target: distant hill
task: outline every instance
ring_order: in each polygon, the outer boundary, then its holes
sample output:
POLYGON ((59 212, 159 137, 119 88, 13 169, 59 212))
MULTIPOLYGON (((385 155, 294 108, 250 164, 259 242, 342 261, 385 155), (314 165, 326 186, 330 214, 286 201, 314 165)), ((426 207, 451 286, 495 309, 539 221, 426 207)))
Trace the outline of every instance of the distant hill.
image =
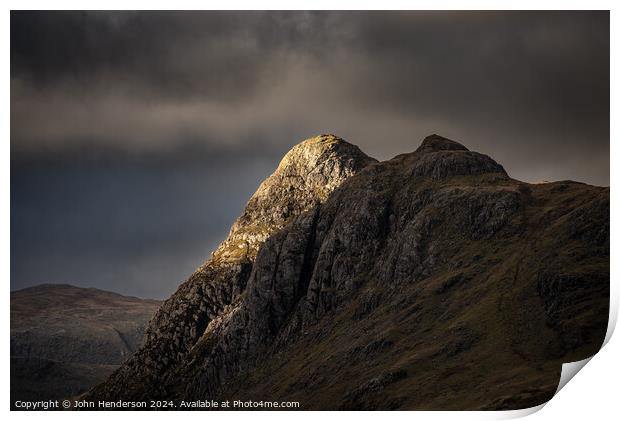
POLYGON ((160 301, 140 299, 92 288, 80 288, 69 285, 46 284, 11 292, 11 400, 32 400, 61 398, 83 392, 106 377, 140 346, 146 325, 159 306, 160 301))

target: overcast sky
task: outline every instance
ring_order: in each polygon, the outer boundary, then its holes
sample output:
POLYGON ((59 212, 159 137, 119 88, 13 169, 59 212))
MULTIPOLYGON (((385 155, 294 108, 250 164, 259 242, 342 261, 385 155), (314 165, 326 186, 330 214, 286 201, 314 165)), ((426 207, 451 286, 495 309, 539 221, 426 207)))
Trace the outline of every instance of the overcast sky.
POLYGON ((572 179, 598 185, 609 185, 609 13, 603 12, 153 12, 11 12, 11 289, 47 282, 91 286, 144 297, 166 298, 185 279, 223 238, 251 194, 293 144, 318 133, 337 133, 380 161, 415 149, 424 136, 436 132, 496 158, 514 178, 531 181, 572 179))

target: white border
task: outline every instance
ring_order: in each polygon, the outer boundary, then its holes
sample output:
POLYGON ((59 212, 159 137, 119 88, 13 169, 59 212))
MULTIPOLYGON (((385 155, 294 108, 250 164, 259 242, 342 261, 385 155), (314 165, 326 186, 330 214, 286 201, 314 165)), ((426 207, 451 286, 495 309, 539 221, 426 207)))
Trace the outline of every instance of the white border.
MULTIPOLYGON (((9 163, 10 151, 10 95, 10 16, 9 9, 149 9, 169 10, 176 9, 304 10, 315 9, 365 10, 388 9, 447 10, 486 9, 502 10, 511 9, 540 10, 553 9, 590 10, 611 10, 611 45, 618 47, 618 16, 612 1, 537 0, 507 1, 426 1, 390 1, 372 2, 365 0, 332 1, 322 0, 289 2, 268 0, 260 1, 232 1, 224 2, 179 0, 174 2, 152 1, 92 1, 87 4, 76 1, 52 1, 9 1, 4 17, 2 51, 5 99, 2 104, 5 132, 7 136, 0 149, 4 160, 0 196, 4 203, 1 208, 2 250, 2 265, 7 285, 3 292, 5 310, 2 316, 2 324, 5 330, 3 337, 2 382, 3 411, 9 411, 9 308, 10 298, 8 285, 10 277, 10 169, 9 163)), ((617 393, 620 347, 618 340, 613 338, 588 364, 586 368, 541 410, 532 415, 530 419, 553 419, 582 420, 587 417, 593 419, 609 419, 618 414, 617 393)), ((351 418, 376 421, 376 417, 386 416, 395 419, 494 419, 502 419, 525 415, 529 411, 503 412, 413 412, 396 411, 387 413, 365 412, 346 413, 338 412, 324 412, 318 416, 330 419, 351 418)), ((620 174, 615 165, 619 165, 618 150, 615 144, 618 132, 618 106, 619 90, 616 81, 618 66, 618 53, 611 47, 611 140, 611 183, 615 186, 620 174)), ((9 417, 17 419, 29 419, 36 417, 64 420, 84 417, 85 413, 68 412, 10 412, 9 417)), ((617 280, 619 255, 612 246, 611 257, 612 301, 610 327, 615 326, 618 306, 618 289, 617 280)), ((127 413, 91 412, 86 415, 94 420, 107 419, 111 416, 123 418, 166 419, 178 413, 127 413)), ((285 419, 293 416, 301 420, 315 418, 317 414, 310 412, 252 412, 251 418, 261 420, 285 419)), ((229 421, 249 415, 242 412, 215 413, 189 412, 182 415, 186 419, 220 418, 229 421)), ((617 221, 620 215, 617 196, 612 190, 611 201, 612 220, 617 221)), ((611 236, 612 244, 618 244, 619 232, 616 225, 612 223, 611 236)))

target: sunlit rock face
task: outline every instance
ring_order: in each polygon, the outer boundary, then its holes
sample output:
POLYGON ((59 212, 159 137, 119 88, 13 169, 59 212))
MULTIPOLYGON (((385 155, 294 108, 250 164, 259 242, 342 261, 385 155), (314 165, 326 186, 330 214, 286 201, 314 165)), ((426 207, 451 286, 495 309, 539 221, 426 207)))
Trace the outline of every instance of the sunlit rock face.
POLYGON ((562 362, 583 359, 597 350, 605 335, 609 301, 609 189, 568 182, 532 185, 511 179, 500 164, 449 139, 434 134, 423 140, 418 150, 378 163, 336 136, 320 136, 301 143, 287 154, 275 173, 263 183, 212 258, 166 302, 151 323, 146 345, 121 369, 87 396, 94 399, 212 399, 296 400, 313 409, 512 409, 537 405, 554 395, 562 362))
POLYGON ((215 253, 216 257, 232 259, 254 258, 260 245, 275 231, 283 227, 295 217, 320 202, 324 201, 334 189, 341 185, 343 181, 355 174, 361 169, 375 160, 367 156, 357 147, 334 135, 322 135, 305 140, 294 147, 285 155, 275 172, 262 183, 249 201, 243 213, 232 226, 228 239, 222 243, 215 253))
POLYGON ((108 382, 110 394, 124 394, 136 390, 159 389, 163 383, 161 379, 171 372, 172 368, 183 362, 185 357, 215 318, 224 313, 244 290, 259 248, 272 233, 283 228, 297 216, 326 199, 334 189, 367 165, 376 161, 366 155, 357 147, 334 135, 321 135, 306 140, 293 147, 284 157, 274 173, 261 184, 246 206, 242 215, 235 221, 226 240, 222 242, 209 259, 165 302, 152 320, 147 330, 145 344, 108 382))

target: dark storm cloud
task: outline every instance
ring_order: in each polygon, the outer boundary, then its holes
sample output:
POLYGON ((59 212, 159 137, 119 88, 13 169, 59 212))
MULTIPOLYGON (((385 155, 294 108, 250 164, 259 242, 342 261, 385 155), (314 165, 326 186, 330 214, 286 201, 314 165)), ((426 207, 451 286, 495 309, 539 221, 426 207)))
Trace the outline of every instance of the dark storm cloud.
MULTIPOLYGON (((608 173, 600 170, 600 155, 606 155, 608 142, 609 78, 609 17, 607 12, 227 12, 13 12, 12 17, 12 128, 14 152, 46 151, 77 145, 159 151, 195 139, 225 147, 265 142, 282 151, 300 138, 320 131, 336 131, 382 159, 412 149, 423 134, 437 130, 501 158, 529 154, 532 148, 543 148, 546 157, 557 153, 568 164, 556 170, 557 156, 540 164, 549 168, 549 177, 570 177, 574 164, 574 153, 586 148, 596 156, 590 176, 586 167, 577 170, 588 181, 605 185, 608 173)), ((519 176, 531 179, 521 167, 530 161, 502 162, 519 176)))
MULTIPOLYGON (((381 160, 414 149, 426 134, 437 132, 496 158, 513 177, 530 181, 572 179, 603 185, 609 185, 609 12, 38 12, 11 12, 11 139, 13 172, 12 227, 20 247, 43 235, 37 253, 40 263, 30 265, 13 249, 16 284, 45 282, 37 277, 44 267, 53 267, 57 278, 87 271, 62 270, 62 259, 44 250, 56 244, 55 252, 103 268, 126 256, 117 273, 106 277, 133 276, 131 291, 160 296, 171 289, 143 287, 135 273, 139 260, 145 268, 157 266, 156 262, 179 260, 202 246, 200 254, 221 239, 251 191, 295 142, 318 133, 335 132, 381 160), (47 194, 32 187, 27 175, 42 170, 64 174, 47 194), (105 221, 100 245, 91 252, 78 252, 93 221, 105 221), (204 169, 185 189, 160 180, 191 168, 204 169), (68 182, 73 176, 108 190, 110 196, 94 196, 68 182), (162 225, 159 238, 152 238, 162 216, 156 209, 163 200, 170 226, 162 225), (218 202, 217 198, 238 184, 246 187, 234 200, 218 202), (85 206, 70 219, 60 204, 72 200, 85 206), (139 200, 144 191, 160 192, 152 199, 139 200), (101 173, 121 176, 102 184, 101 173), (136 250, 151 250, 151 257, 138 257, 136 250), (43 221, 57 221, 55 231, 43 221), (126 229, 136 221, 138 233, 126 229), (126 200, 134 205, 118 208, 126 200), (229 215, 226 221, 213 215, 229 215)), ((180 263, 168 271, 144 269, 176 284, 188 269, 180 263)), ((198 264, 203 256, 189 259, 198 264)))
POLYGON ((367 18, 360 24, 359 45, 371 59, 369 71, 360 78, 369 78, 382 68, 389 77, 381 79, 372 92, 362 91, 365 100, 379 101, 398 110, 419 113, 438 114, 441 109, 452 114, 474 113, 480 109, 494 111, 493 115, 515 113, 530 115, 541 112, 554 119, 546 124, 552 126, 565 117, 567 112, 581 117, 579 122, 605 121, 608 102, 609 35, 606 14, 598 14, 586 19, 579 13, 548 13, 515 12, 509 13, 470 13, 463 15, 436 13, 430 15, 386 15, 386 19, 367 18))
POLYGON ((252 95, 261 78, 269 77, 263 73, 270 67, 277 53, 295 50, 316 54, 331 41, 329 23, 332 19, 327 15, 313 13, 297 14, 253 12, 245 13, 215 12, 123 12, 119 13, 109 12, 17 12, 12 15, 12 74, 25 79, 44 89, 64 81, 74 84, 81 89, 112 88, 105 83, 111 79, 130 93, 155 98, 167 97, 184 101, 197 97, 203 99, 233 101, 252 95))

